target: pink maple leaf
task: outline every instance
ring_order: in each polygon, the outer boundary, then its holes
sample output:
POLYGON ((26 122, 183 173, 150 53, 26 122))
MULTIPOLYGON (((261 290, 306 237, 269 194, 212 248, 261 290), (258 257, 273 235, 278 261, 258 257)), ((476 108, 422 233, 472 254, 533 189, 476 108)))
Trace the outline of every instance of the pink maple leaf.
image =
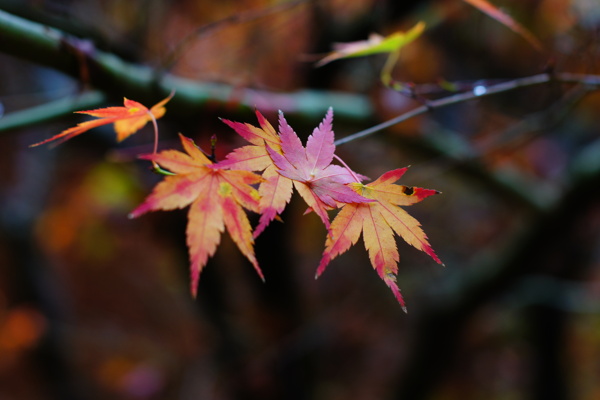
POLYGON ((330 107, 325 117, 309 137, 304 148, 298 136, 289 125, 280 111, 279 132, 281 153, 267 146, 269 155, 278 169, 279 174, 292 180, 295 188, 314 212, 319 216, 329 230, 329 219, 326 211, 337 207, 339 203, 363 203, 373 201, 360 195, 346 185, 353 182, 359 182, 363 178, 346 167, 332 164, 335 150, 334 139, 334 133, 332 129, 333 111, 330 107))

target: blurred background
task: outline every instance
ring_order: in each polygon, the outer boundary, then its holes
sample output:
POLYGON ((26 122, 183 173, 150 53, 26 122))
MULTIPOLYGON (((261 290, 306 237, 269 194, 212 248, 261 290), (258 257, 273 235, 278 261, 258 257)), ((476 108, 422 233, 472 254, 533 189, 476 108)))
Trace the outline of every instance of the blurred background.
POLYGON ((185 238, 186 210, 152 213, 132 221, 126 217, 160 179, 134 156, 151 151, 153 138, 150 126, 117 146, 111 126, 99 128, 51 149, 27 147, 84 120, 67 109, 38 124, 39 107, 91 94, 93 108, 119 104, 124 95, 152 106, 152 101, 94 79, 94 66, 71 73, 33 48, 16 48, 0 36, 0 205, 0 399, 411 399, 583 399, 600 399, 600 93, 600 8, 594 0, 494 0, 494 4, 528 28, 544 45, 541 51, 500 23, 460 0, 395 1, 391 0, 244 1, 162 0, 0 0, 0 10, 79 38, 82 54, 111 53, 123 60, 192 81, 219 84, 226 97, 178 107, 177 94, 160 123, 160 148, 178 148, 177 133, 182 132, 208 150, 211 135, 218 136, 217 157, 244 143, 218 117, 257 124, 252 110, 257 106, 275 125, 278 108, 284 109, 290 123, 304 140, 331 106, 337 111, 333 126, 339 139, 436 99, 465 91, 548 71, 588 74, 591 85, 555 82, 518 89, 433 110, 365 138, 339 146, 337 152, 353 169, 373 178, 388 170, 412 165, 400 183, 443 191, 406 210, 420 221, 445 268, 401 241, 398 283, 408 305, 406 315, 372 268, 361 242, 333 261, 318 281, 313 278, 324 246, 325 230, 315 214, 304 215, 305 205, 296 194, 279 222, 275 222, 256 240, 256 252, 267 281, 263 284, 227 235, 201 275, 197 299, 191 299, 185 238), (427 23, 425 34, 403 50, 392 77, 414 89, 411 96, 383 87, 379 78, 384 55, 336 61, 317 69, 313 64, 338 42, 365 40, 372 31, 385 35, 414 26, 419 20, 427 23), (290 103, 297 93, 311 94, 309 104, 290 103))

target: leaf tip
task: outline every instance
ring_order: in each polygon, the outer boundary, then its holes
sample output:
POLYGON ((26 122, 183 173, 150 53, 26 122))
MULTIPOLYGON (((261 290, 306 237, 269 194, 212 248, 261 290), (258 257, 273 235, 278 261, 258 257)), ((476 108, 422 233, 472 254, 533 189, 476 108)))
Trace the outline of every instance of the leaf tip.
POLYGON ((127 214, 127 218, 130 219, 134 219, 140 216, 146 212, 147 211, 149 210, 141 208, 146 205, 143 203, 135 209, 127 214))
POLYGON ((198 284, 200 271, 198 270, 192 269, 190 273, 191 278, 190 281, 190 292, 193 299, 195 300, 197 297, 198 284))
POLYGON ((265 283, 266 281, 263 273, 258 264, 255 260, 251 260, 251 262, 253 265, 262 282, 265 283))

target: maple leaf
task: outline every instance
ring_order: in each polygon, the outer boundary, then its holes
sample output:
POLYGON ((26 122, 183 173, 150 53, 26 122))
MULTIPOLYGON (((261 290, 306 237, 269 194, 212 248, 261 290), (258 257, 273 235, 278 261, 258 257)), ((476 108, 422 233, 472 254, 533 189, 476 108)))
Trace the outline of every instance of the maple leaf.
POLYGON ((327 210, 335 208, 341 203, 371 201, 359 195, 345 184, 359 181, 365 177, 355 173, 348 168, 330 164, 335 156, 334 134, 332 128, 333 112, 330 107, 324 119, 308 139, 305 149, 297 135, 289 125, 280 111, 279 120, 279 135, 259 111, 255 111, 260 127, 227 120, 222 120, 252 144, 236 149, 227 155, 225 160, 218 163, 222 168, 234 168, 255 171, 263 171, 263 180, 258 189, 261 196, 260 207, 261 216, 254 235, 256 237, 265 229, 267 225, 281 213, 289 201, 294 186, 312 210, 321 218, 328 229, 329 221, 327 210))
POLYGON ((250 185, 260 182, 261 177, 249 171, 224 169, 210 161, 202 151, 187 137, 180 135, 181 140, 185 153, 175 150, 168 150, 140 157, 157 163, 175 174, 165 177, 154 189, 144 202, 130 214, 131 219, 150 211, 183 208, 189 205, 188 222, 186 233, 191 265, 191 294, 196 297, 197 285, 200 274, 207 261, 215 252, 225 227, 242 253, 252 264, 263 281, 263 275, 254 254, 252 228, 243 208, 259 213, 259 195, 257 190, 250 185))
POLYGON ((407 167, 386 172, 373 182, 367 185, 356 183, 350 185, 361 195, 375 201, 368 203, 359 203, 345 204, 331 223, 330 234, 327 238, 324 252, 316 273, 316 277, 321 275, 331 260, 345 252, 358 241, 361 233, 373 267, 392 291, 405 312, 405 304, 396 282, 397 266, 399 255, 396 245, 394 233, 400 236, 409 244, 431 256, 437 262, 443 265, 429 244, 427 237, 420 227, 420 223, 399 206, 408 206, 416 203, 431 195, 440 193, 435 190, 393 184, 406 172, 407 167))
POLYGON ((295 188, 308 205, 321 219, 328 229, 330 225, 327 210, 335 208, 341 203, 359 203, 372 201, 360 195, 346 185, 353 182, 359 182, 362 177, 356 174, 347 167, 331 164, 335 155, 334 133, 332 129, 333 111, 330 107, 324 119, 309 137, 305 148, 301 143, 300 139, 286 121, 284 115, 280 111, 279 124, 279 133, 281 153, 267 146, 267 151, 277 168, 280 175, 292 180, 295 188))
POLYGON ((254 232, 254 238, 258 237, 268 225, 272 221, 282 212, 291 199, 292 189, 292 180, 279 174, 268 152, 267 147, 278 153, 282 152, 280 139, 273 127, 260 112, 256 110, 256 115, 259 122, 260 128, 252 125, 225 120, 222 121, 231 127, 251 144, 237 149, 227 155, 219 164, 222 168, 239 169, 253 171, 263 171, 262 176, 263 180, 260 184, 258 190, 260 197, 260 217, 259 222, 254 232))
POLYGON ((96 127, 113 123, 117 136, 117 141, 120 142, 135 133, 143 127, 150 121, 154 121, 164 115, 166 111, 164 105, 172 98, 173 93, 149 109, 140 103, 135 101, 124 98, 124 107, 110 107, 92 110, 82 111, 77 111, 77 113, 90 115, 98 119, 83 122, 74 127, 67 129, 60 133, 50 138, 34 144, 29 147, 34 147, 55 141, 59 144, 96 127))

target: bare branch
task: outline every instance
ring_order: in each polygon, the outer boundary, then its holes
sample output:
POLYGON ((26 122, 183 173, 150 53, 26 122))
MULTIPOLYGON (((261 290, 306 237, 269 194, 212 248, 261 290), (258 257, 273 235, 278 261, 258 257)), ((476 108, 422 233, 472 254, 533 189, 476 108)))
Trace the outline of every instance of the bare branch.
POLYGON ((419 115, 424 114, 430 110, 479 98, 530 86, 553 82, 580 84, 587 86, 595 87, 600 86, 600 76, 568 73, 558 73, 556 74, 545 73, 536 75, 525 77, 504 82, 489 86, 475 86, 472 91, 457 94, 435 100, 428 101, 427 104, 418 107, 389 120, 343 138, 337 140, 334 144, 339 145, 367 136, 385 129, 419 115))

